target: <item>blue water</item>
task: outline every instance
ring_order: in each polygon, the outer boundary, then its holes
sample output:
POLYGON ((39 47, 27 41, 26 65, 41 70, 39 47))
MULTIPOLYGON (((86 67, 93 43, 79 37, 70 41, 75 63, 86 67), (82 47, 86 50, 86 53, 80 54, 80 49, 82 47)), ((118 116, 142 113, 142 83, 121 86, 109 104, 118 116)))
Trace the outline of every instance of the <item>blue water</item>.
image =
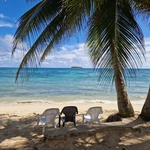
MULTIPOLYGON (((92 69, 73 69, 69 68, 65 69, 63 68, 61 69, 43 68, 38 69, 34 74, 35 75, 30 76, 29 80, 22 84, 21 82, 15 83, 15 79, 17 68, 0 68, 0 103, 28 103, 32 102, 34 103, 38 102, 49 103, 78 102, 94 102, 115 103, 117 98, 116 97, 116 93, 114 85, 110 84, 102 85, 98 80, 98 74, 92 69)), ((130 78, 130 82, 127 82, 127 91, 130 99, 132 103, 143 104, 146 98, 150 82, 150 69, 141 69, 135 78, 130 78)))

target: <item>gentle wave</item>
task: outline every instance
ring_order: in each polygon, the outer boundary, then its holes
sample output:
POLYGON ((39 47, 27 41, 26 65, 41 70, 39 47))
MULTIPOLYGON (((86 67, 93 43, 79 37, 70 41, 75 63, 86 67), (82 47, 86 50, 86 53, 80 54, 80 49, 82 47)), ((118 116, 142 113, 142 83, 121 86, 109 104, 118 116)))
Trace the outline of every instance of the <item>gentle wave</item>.
MULTIPOLYGON (((80 104, 84 103, 88 103, 103 104, 109 104, 107 105, 112 104, 117 104, 117 101, 103 100, 88 100, 90 101, 85 100, 69 101, 62 101, 60 102, 56 101, 58 102, 54 101, 38 100, 25 100, 27 101, 22 101, 6 102, 1 102, 0 104, 2 105, 21 104, 37 104, 41 103, 45 104, 43 103, 47 104, 45 103, 50 104, 57 104, 55 105, 60 104, 74 104, 78 103, 78 104, 82 103, 80 104)), ((144 104, 145 101, 143 100, 139 100, 141 101, 131 101, 132 104, 144 104)))

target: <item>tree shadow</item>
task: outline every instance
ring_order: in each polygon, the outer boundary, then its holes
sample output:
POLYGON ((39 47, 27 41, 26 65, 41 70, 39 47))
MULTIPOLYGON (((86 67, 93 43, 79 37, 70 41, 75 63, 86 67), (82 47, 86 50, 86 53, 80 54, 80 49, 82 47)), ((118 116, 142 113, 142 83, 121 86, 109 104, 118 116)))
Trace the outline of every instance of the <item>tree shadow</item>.
MULTIPOLYGON (((140 116, 136 117, 131 119, 133 120, 129 122, 129 123, 117 126, 111 126, 108 124, 97 126, 94 125, 89 128, 84 130, 87 126, 88 125, 84 126, 80 124, 77 128, 76 126, 75 132, 70 132, 70 129, 66 127, 67 131, 65 135, 63 131, 59 136, 54 135, 49 138, 47 138, 45 143, 47 146, 49 150, 101 150, 142 150, 148 150, 150 146, 149 140, 150 138, 150 122, 144 122, 140 116), (79 132, 81 126, 83 132, 79 132)), ((50 134, 52 135, 52 131, 50 134)))
POLYGON ((37 114, 32 114, 29 116, 25 118, 21 117, 17 115, 1 114, 0 115, 0 134, 1 132, 0 139, 0 149, 5 150, 11 150, 30 149, 34 149, 36 150, 36 144, 41 143, 42 145, 43 141, 42 129, 37 129, 36 125, 37 123, 37 114))
POLYGON ((90 132, 85 132, 76 134, 72 134, 67 136, 56 137, 46 140, 46 142, 45 142, 49 150, 95 150, 141 150, 148 150, 150 146, 149 140, 150 136, 150 134, 147 138, 145 137, 146 133, 142 133, 142 135, 138 130, 136 131, 131 128, 117 127, 106 127, 108 128, 103 128, 90 132))
POLYGON ((127 124, 122 126, 96 125, 82 125, 79 119, 75 128, 72 123, 65 124, 65 127, 57 128, 55 129, 51 127, 46 128, 46 133, 50 132, 50 136, 48 137, 44 143, 44 137, 42 134, 42 128, 37 129, 36 125, 37 123, 37 114, 30 114, 30 116, 23 118, 17 115, 1 114, 0 117, 0 149, 3 150, 100 150, 98 149, 105 150, 148 150, 150 146, 149 140, 150 138, 150 122, 146 122, 142 120, 140 116, 135 119, 127 124), (53 132, 57 132, 53 136, 53 132), (62 131, 65 130, 65 132, 62 131))

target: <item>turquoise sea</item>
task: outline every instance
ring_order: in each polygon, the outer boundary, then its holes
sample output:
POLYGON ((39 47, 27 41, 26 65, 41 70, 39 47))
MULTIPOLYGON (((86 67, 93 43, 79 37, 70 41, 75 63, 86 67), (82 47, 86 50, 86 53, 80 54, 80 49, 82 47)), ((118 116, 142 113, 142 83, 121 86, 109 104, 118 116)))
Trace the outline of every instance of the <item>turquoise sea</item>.
MULTIPOLYGON (((78 102, 80 103, 85 102, 97 103, 101 102, 106 103, 116 103, 116 95, 115 88, 111 83, 104 86, 98 80, 98 75, 93 69, 89 69, 81 68, 83 69, 61 68, 40 68, 36 71, 34 75, 30 76, 29 80, 22 84, 21 82, 15 83, 15 79, 17 68, 0 68, 0 103, 6 104, 11 103, 35 103, 39 102, 44 103, 60 103, 69 102, 73 103, 78 102)), ((146 98, 150 83, 150 69, 140 69, 138 74, 137 74, 136 78, 130 78, 130 83, 127 84, 127 89, 129 97, 132 103, 143 104, 146 98)))

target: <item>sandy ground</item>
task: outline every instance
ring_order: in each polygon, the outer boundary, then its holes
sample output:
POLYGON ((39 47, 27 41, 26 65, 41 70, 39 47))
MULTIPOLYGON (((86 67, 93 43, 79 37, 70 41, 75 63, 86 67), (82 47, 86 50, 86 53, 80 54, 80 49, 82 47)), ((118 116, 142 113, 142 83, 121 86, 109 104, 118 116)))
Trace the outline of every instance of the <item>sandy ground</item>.
POLYGON ((135 117, 125 118, 119 122, 114 122, 108 123, 104 122, 109 115, 117 112, 117 106, 113 104, 94 103, 64 104, 47 104, 39 103, 35 104, 29 103, 31 104, 26 104, 0 105, 0 150, 150 150, 150 122, 143 122, 139 116, 143 105, 133 105, 135 112, 135 117), (38 114, 42 114, 43 111, 48 108, 58 108, 61 110, 64 106, 68 106, 70 105, 77 106, 79 111, 77 118, 77 125, 75 128, 72 123, 67 123, 63 129, 63 127, 54 129, 54 128, 50 126, 46 127, 46 134, 51 136, 48 137, 44 143, 44 136, 42 133, 42 127, 37 128, 37 118, 38 114), (101 124, 94 123, 89 125, 81 123, 81 114, 85 113, 89 107, 93 106, 102 106, 104 114, 100 115, 101 120, 101 124), (55 134, 55 136, 51 135, 55 134))

